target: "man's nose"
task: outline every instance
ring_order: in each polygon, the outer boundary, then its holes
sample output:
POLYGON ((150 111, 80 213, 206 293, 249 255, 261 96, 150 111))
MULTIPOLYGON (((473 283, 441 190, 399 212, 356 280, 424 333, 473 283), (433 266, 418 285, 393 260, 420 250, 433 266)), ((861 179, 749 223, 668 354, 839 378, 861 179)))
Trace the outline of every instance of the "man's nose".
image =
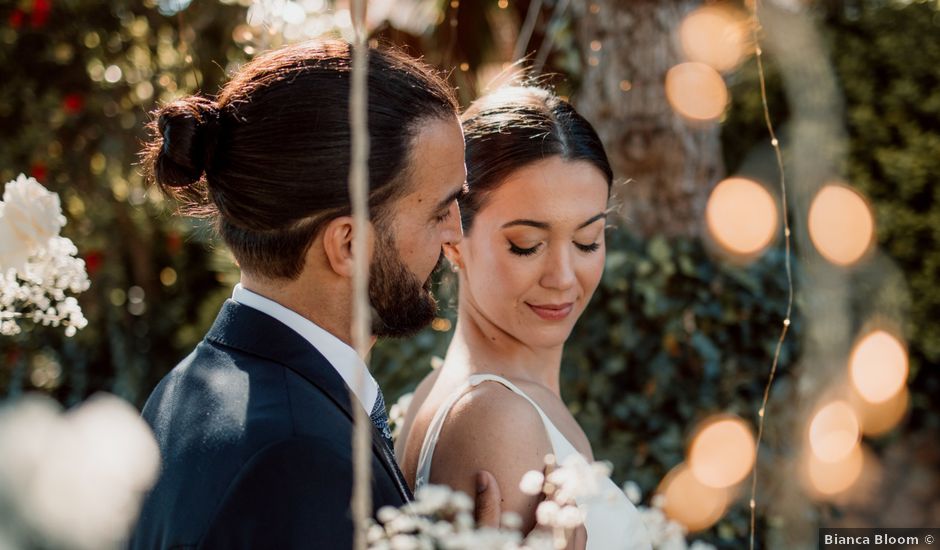
POLYGON ((462 240, 463 234, 459 206, 456 199, 451 206, 451 214, 448 218, 448 222, 443 229, 441 238, 444 243, 453 244, 457 244, 462 240))

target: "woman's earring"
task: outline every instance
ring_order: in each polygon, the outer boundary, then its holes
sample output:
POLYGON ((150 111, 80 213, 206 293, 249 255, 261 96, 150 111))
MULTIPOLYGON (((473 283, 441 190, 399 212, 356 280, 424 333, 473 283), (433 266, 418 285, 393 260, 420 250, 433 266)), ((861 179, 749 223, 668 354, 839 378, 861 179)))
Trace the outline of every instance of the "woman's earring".
POLYGON ((451 263, 451 270, 455 273, 459 272, 460 271, 460 267, 459 264, 455 263, 451 263))

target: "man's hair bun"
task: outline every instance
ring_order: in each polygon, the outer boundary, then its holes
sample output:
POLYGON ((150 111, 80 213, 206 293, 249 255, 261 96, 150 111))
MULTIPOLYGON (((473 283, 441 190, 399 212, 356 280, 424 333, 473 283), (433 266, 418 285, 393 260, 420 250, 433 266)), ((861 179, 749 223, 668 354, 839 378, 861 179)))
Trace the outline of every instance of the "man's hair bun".
POLYGON ((191 96, 165 105, 157 113, 156 127, 159 137, 156 144, 159 148, 152 168, 157 184, 166 187, 185 187, 197 182, 201 179, 214 150, 218 124, 219 110, 215 102, 204 97, 191 96))

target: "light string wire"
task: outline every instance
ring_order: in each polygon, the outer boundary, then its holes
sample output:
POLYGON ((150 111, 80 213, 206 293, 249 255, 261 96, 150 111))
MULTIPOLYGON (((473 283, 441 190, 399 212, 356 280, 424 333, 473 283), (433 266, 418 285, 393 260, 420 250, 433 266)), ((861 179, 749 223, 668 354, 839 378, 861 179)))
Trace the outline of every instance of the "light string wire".
POLYGON ((758 429, 755 444, 755 460, 752 472, 751 494, 749 502, 750 516, 749 539, 749 549, 754 550, 755 544, 756 516, 756 498, 758 471, 758 460, 764 428, 766 409, 778 365, 783 343, 790 327, 794 293, 791 259, 791 234, 788 217, 788 205, 784 163, 781 148, 770 116, 759 34, 761 26, 758 10, 758 0, 752 0, 748 2, 751 9, 753 19, 751 29, 754 43, 764 120, 768 131, 778 167, 782 217, 784 226, 785 264, 788 287, 788 296, 786 312, 775 350, 771 368, 758 414, 758 429))
MULTIPOLYGON (((351 331, 353 347, 367 365, 371 341, 371 314, 368 301, 369 264, 366 258, 369 244, 368 183, 368 162, 370 145, 368 131, 368 51, 366 21, 367 0, 352 0, 351 11, 354 34, 352 48, 349 117, 351 129, 351 159, 349 181, 349 189, 354 228, 352 248, 353 260, 353 311, 351 331)), ((372 421, 352 390, 350 399, 354 415, 353 454, 353 494, 351 503, 354 527, 354 549, 366 550, 368 529, 372 505, 370 459, 372 421)), ((359 369, 356 378, 356 387, 363 388, 366 374, 359 369)))

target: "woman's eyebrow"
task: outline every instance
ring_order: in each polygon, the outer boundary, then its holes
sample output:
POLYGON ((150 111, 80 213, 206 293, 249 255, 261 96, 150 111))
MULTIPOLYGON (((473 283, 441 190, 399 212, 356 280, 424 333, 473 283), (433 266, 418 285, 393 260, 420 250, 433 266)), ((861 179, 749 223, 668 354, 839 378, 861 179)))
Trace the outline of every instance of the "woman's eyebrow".
POLYGON ((549 229, 549 225, 548 223, 531 220, 523 219, 518 219, 506 223, 501 226, 501 228, 506 228, 514 226, 528 226, 540 229, 549 229))
POLYGON ((594 216, 585 222, 579 225, 577 229, 581 229, 588 226, 597 221, 602 219, 606 219, 607 215, 605 211, 594 216))
MULTIPOLYGON (((543 222, 525 219, 518 219, 506 223, 501 226, 501 228, 506 228, 516 226, 528 226, 540 229, 546 230, 550 228, 550 224, 543 222)), ((581 229, 588 226, 597 221, 602 219, 606 219, 607 215, 605 211, 594 216, 585 222, 579 225, 576 229, 581 229)))

